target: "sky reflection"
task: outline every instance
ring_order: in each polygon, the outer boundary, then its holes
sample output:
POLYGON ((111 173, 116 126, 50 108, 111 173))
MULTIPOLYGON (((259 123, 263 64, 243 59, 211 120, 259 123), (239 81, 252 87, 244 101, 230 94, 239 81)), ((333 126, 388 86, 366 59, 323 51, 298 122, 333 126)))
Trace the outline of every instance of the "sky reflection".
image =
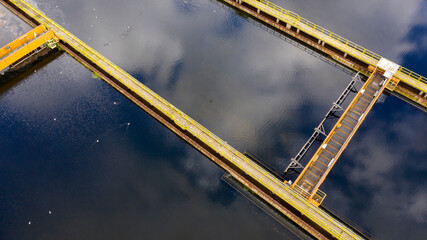
MULTIPOLYGON (((8 212, 4 217, 14 216, 7 226, 22 225, 28 212, 47 211, 46 201, 55 204, 58 212, 53 237, 67 235, 69 239, 82 238, 132 238, 158 239, 234 237, 240 239, 277 239, 288 233, 266 216, 260 215, 258 210, 220 181, 222 171, 101 81, 90 77, 90 73, 69 57, 63 56, 0 97, 4 125, 8 130, 3 139, 4 165, 12 164, 25 176, 31 169, 21 169, 28 162, 35 165, 37 160, 52 167, 47 170, 58 171, 58 176, 40 167, 31 177, 41 179, 37 195, 31 203, 22 198, 18 213, 8 212), (26 145, 34 141, 31 152, 19 154, 11 147, 23 138, 26 145), (12 138, 17 122, 23 130, 12 138), (61 168, 60 153, 64 153, 66 165, 61 168), (39 150, 36 160, 29 158, 39 150), (122 124, 131 122, 129 129, 122 124), (164 232, 164 225, 172 227, 164 232)), ((135 1, 63 1, 33 1, 42 10, 92 47, 126 70, 169 101, 241 151, 250 150, 278 169, 283 170, 291 157, 295 154, 350 80, 350 76, 244 20, 233 11, 205 0, 135 1)), ((426 115, 393 97, 387 97, 384 103, 376 105, 323 186, 328 195, 326 201, 342 213, 369 230, 380 239, 422 239, 427 233, 426 152, 426 115)), ((425 75, 426 37, 426 2, 421 0, 403 1, 292 1, 277 0, 276 3, 411 69, 425 75)), ((24 25, 3 14, 0 7, 0 26, 0 43, 6 43, 27 30, 24 25)), ((33 178, 20 182, 12 172, 3 180, 20 186, 22 196, 29 197, 34 191, 22 185, 33 178)), ((42 236, 47 232, 47 221, 36 232, 42 236)), ((5 206, 9 207, 16 198, 12 195, 5 206)), ((5 232, 10 235, 21 226, 5 232)), ((28 229, 23 235, 35 233, 28 229)))

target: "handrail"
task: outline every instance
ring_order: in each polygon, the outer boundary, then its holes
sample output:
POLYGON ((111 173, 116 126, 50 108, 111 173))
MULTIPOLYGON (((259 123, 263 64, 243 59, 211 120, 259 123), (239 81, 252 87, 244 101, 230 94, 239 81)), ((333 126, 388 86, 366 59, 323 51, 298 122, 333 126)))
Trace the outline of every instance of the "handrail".
MULTIPOLYGON (((335 33, 312 22, 289 10, 287 10, 277 5, 266 0, 240 0, 275 17, 325 42, 329 43, 338 49, 353 56, 354 57, 362 61, 371 65, 376 66, 382 56, 359 45, 335 33)), ((414 85, 427 92, 427 78, 401 66, 395 76, 407 83, 414 85)))
POLYGON ((6 56, 22 46, 26 44, 37 37, 37 36, 41 34, 46 30, 45 26, 41 25, 39 25, 13 41, 1 48, 0 49, 0 59, 6 56))
MULTIPOLYGON (((360 239, 357 234, 352 231, 343 224, 338 222, 331 216, 302 198, 296 193, 282 182, 267 171, 263 169, 241 153, 197 122, 171 104, 131 76, 125 71, 114 64, 109 60, 74 36, 24 0, 9 0, 17 5, 17 2, 23 4, 34 12, 33 14, 38 14, 45 21, 59 30, 67 36, 69 40, 77 42, 83 49, 81 53, 90 52, 91 58, 97 64, 98 59, 102 60, 108 65, 113 68, 119 73, 123 75, 134 84, 144 90, 144 94, 148 94, 153 97, 156 101, 152 101, 145 97, 150 104, 172 119, 179 126, 183 129, 189 130, 210 147, 214 149, 225 158, 233 159, 233 163, 242 169, 247 169, 248 165, 255 169, 266 178, 260 178, 250 171, 244 171, 250 176, 272 192, 284 200, 289 199, 278 187, 284 190, 295 198, 300 200, 300 204, 291 201, 287 202, 303 214, 307 216, 311 216, 310 219, 339 239, 343 239, 343 233, 355 239, 360 239), (325 223, 323 219, 326 219, 337 228, 335 228, 325 223), (315 212, 324 218, 317 218, 311 213, 315 212), (196 129, 196 131, 193 130, 193 125, 196 129), (205 138, 210 137, 209 141, 205 138), (229 150, 226 153, 225 149, 229 150), (230 152, 233 154, 230 156, 230 152)), ((138 90, 128 84, 126 86, 136 93, 138 90)), ((64 36, 58 31, 57 36, 64 40, 64 36)), ((106 70, 109 74, 118 75, 106 70)))
MULTIPOLYGON (((58 40, 52 30, 50 30, 37 37, 28 43, 26 38, 26 43, 25 45, 21 45, 19 49, 14 49, 13 53, 10 54, 5 56, 4 58, 0 59, 0 71, 2 71, 7 68, 16 63, 21 59, 28 55, 37 49, 41 47, 46 44, 49 46, 49 41, 53 40, 55 43, 58 40)), ((19 43, 19 38, 18 41, 19 43)))
POLYGON ((338 42, 354 50, 359 52, 369 58, 369 63, 375 63, 379 61, 382 57, 379 55, 341 36, 308 20, 300 16, 300 15, 289 10, 287 10, 275 4, 265 0, 241 0, 251 5, 255 5, 268 12, 273 13, 269 10, 275 10, 276 12, 275 16, 301 30, 309 31, 309 33, 317 37, 322 40, 338 42), (262 8, 262 5, 266 6, 268 8, 262 8), (260 3, 263 5, 258 4, 256 3, 260 3))

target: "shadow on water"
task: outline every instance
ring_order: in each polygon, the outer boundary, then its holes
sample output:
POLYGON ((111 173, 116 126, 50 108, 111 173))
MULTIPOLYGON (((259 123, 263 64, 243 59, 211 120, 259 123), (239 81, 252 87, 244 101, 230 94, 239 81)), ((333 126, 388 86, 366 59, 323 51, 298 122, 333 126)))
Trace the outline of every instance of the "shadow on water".
POLYGON ((284 216, 274 208, 272 207, 249 189, 244 186, 238 181, 232 177, 229 173, 225 173, 222 177, 222 180, 228 184, 234 189, 245 197, 251 202, 274 219, 280 224, 286 228, 294 234, 301 239, 309 240, 314 239, 309 235, 305 231, 292 221, 288 218, 284 216))
POLYGON ((56 59, 64 53, 56 49, 52 50, 48 49, 45 49, 36 56, 21 63, 6 71, 4 75, 0 75, 0 95, 2 95, 8 91, 33 73, 41 69, 56 59))
MULTIPOLYGON (((280 236, 281 228, 273 229, 278 224, 267 216, 256 216, 259 211, 227 185, 222 183, 217 186, 211 183, 219 180, 218 168, 194 150, 188 150, 188 146, 104 82, 90 79, 90 74, 67 74, 67 80, 56 81, 52 76, 60 65, 75 71, 83 67, 58 64, 42 69, 52 75, 46 78, 32 73, 41 69, 49 62, 39 63, 0 87, 0 93, 7 101, 2 102, 3 132, 1 136, 3 165, 0 208, 0 239, 25 239, 30 238, 55 239, 142 239, 290 239, 293 235, 285 231, 286 237, 280 236), (46 107, 29 112, 27 103, 16 106, 17 96, 7 96, 16 89, 17 94, 25 95, 34 90, 32 85, 35 81, 49 92, 57 92, 59 96, 41 93, 30 101, 46 103, 46 107), (43 110, 47 112, 45 117, 33 118, 43 110), (52 102, 58 102, 58 109, 50 107, 52 102), (21 84, 26 77, 30 87, 21 84)), ((141 6, 141 12, 151 20, 149 26, 144 26, 144 19, 137 15, 140 27, 130 27, 99 21, 103 17, 102 6, 93 1, 67 5, 54 8, 63 9, 70 20, 66 29, 75 30, 77 36, 96 38, 90 45, 123 66, 144 83, 184 110, 193 112, 197 120, 214 119, 218 124, 207 122, 206 126, 212 131, 236 139, 243 138, 241 149, 246 149, 257 154, 264 165, 272 165, 271 169, 282 169, 283 161, 291 158, 306 139, 330 105, 324 101, 334 100, 342 89, 335 89, 336 95, 323 98, 320 93, 311 98, 313 89, 321 93, 326 88, 316 87, 332 82, 321 80, 340 71, 329 70, 322 74, 325 64, 310 56, 299 59, 303 55, 298 49, 293 57, 290 45, 285 59, 279 59, 278 69, 298 60, 310 66, 299 69, 297 64, 287 71, 280 71, 280 75, 295 74, 283 79, 299 83, 286 85, 278 95, 291 95, 295 92, 302 96, 300 102, 283 98, 279 104, 284 105, 271 117, 261 118, 262 124, 244 130, 256 132, 264 141, 250 147, 252 136, 231 131, 227 124, 235 120, 227 118, 232 113, 239 119, 251 119, 263 114, 262 109, 271 102, 262 98, 246 104, 241 95, 226 96, 224 88, 214 84, 206 75, 218 71, 215 80, 227 79, 228 83, 257 87, 249 76, 245 82, 246 74, 233 75, 236 71, 252 75, 257 72, 242 68, 233 70, 210 64, 208 69, 198 64, 204 52, 196 48, 202 43, 190 42, 194 53, 182 46, 184 54, 175 62, 169 84, 161 85, 161 79, 142 74, 150 71, 150 65, 168 65, 164 61, 169 55, 147 55, 142 46, 157 47, 144 39, 160 34, 158 42, 166 38, 202 41, 213 37, 208 24, 200 21, 211 15, 197 15, 199 1, 173 1, 180 6, 178 13, 184 12, 184 19, 191 14, 191 31, 183 27, 184 22, 169 12, 164 17, 155 6, 160 5, 165 9, 167 1, 128 3, 129 8, 118 7, 107 17, 113 19, 122 10, 131 22, 133 10, 141 6), (102 35, 114 36, 115 32, 121 43, 112 41, 114 45, 103 45, 102 35), (166 36, 168 19, 176 23, 177 35, 166 36), (250 106, 256 114, 234 111, 263 101, 263 106, 250 106), (138 47, 126 52, 119 48, 121 44, 138 47), (163 20, 161 25, 155 25, 159 13, 163 20), (200 25, 206 32, 191 32, 200 25), (233 111, 227 112, 226 106, 234 102, 233 111), (315 78, 310 79, 310 70, 317 71, 315 78), (85 32, 80 20, 87 24, 89 31, 85 32), (133 61, 118 61, 123 56, 133 61), (206 106, 198 103, 212 99, 206 106), (311 89, 305 85, 320 83, 311 89), (205 39, 197 36, 201 34, 210 37, 205 39), (198 77, 197 71, 203 72, 203 77, 198 77), (93 17, 94 9, 100 17, 93 17), (190 81, 194 77, 200 85, 190 81), (151 59, 143 64, 141 59, 151 59), (73 10, 72 5, 78 6, 78 10, 73 10), (206 91, 209 95, 196 94, 206 91), (214 112, 214 117, 205 117, 214 112), (218 115, 225 112, 227 116, 218 115)), ((342 158, 343 170, 330 175, 327 201, 336 209, 364 227, 371 226, 374 234, 383 233, 381 225, 396 226, 397 219, 389 202, 408 202, 414 199, 401 197, 394 201, 382 201, 380 205, 371 205, 366 188, 358 189, 348 172, 364 162, 351 154, 361 144, 369 139, 357 142, 357 137, 348 150, 348 161, 342 158)), ((383 106, 378 106, 370 119, 381 119, 375 125, 396 121, 395 114, 403 104, 396 100, 387 100, 383 106), (387 105, 387 111, 379 111, 387 105)), ((214 44, 216 52, 227 51, 225 55, 207 51, 209 58, 219 62, 233 58, 233 53, 244 59, 252 57, 214 44)), ((393 231, 422 235, 422 222, 404 221, 393 231)), ((226 33, 243 30, 240 25, 254 21, 231 10, 231 29, 222 30, 226 33)), ((241 92, 256 98, 262 96, 263 92, 240 88, 241 92)), ((395 125, 389 123, 378 133, 371 136, 382 136, 395 125)), ((409 142, 422 138, 395 132, 409 142)), ((380 160, 380 155, 369 154, 363 157, 373 162, 380 160)), ((287 47, 280 41, 266 42, 282 49, 287 47)), ((388 196, 394 191, 384 190, 375 197, 388 196)), ((227 34, 225 45, 237 42, 227 34)), ((215 11, 200 1, 203 10, 215 11)), ((161 49, 166 48, 175 41, 160 44, 161 49)), ((250 35, 240 46, 258 36, 250 35)), ((257 33, 261 30, 250 25, 250 30, 257 33)), ((408 183, 401 175, 399 181, 386 181, 408 183)), ((266 82, 276 88, 281 86, 276 83, 266 82)), ((396 155, 407 150, 396 151, 390 149, 396 155)), ((409 209, 416 214, 417 210, 409 205, 409 209)), ((255 42, 266 41, 261 36, 255 42)), ((261 65, 262 70, 274 70, 261 65)), ((357 173, 371 172, 371 168, 357 173)), ((55 11, 47 9, 48 16, 55 11)), ((417 114, 411 122, 420 119, 417 114)), ((419 154, 425 153, 419 145, 419 154)), ((401 128, 411 130, 406 124, 401 128)), ((265 94, 272 97, 274 91, 265 94)), ((399 239, 397 236, 383 239, 399 239)), ((112 10, 109 4, 105 11, 112 10)), ((217 9, 215 14, 224 14, 217 9)), ((411 175, 422 174, 421 170, 411 175)), ((260 36, 268 35, 261 31, 260 36)))
POLYGON ((274 29, 269 25, 262 21, 240 10, 235 8, 224 1, 220 0, 209 0, 213 3, 231 12, 232 11, 237 15, 248 22, 281 39, 285 41, 303 51, 313 56, 343 72, 353 76, 357 72, 335 61, 329 57, 324 53, 304 42, 278 29, 274 29))

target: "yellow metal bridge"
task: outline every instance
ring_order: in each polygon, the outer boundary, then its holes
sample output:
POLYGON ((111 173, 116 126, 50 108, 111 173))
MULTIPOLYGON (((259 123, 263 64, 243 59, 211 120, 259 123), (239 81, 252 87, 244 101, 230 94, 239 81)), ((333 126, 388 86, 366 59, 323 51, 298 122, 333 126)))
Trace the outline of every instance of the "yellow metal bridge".
MULTIPOLYGON (((427 79, 393 63, 372 52, 293 13, 267 1, 259 0, 222 0, 247 12, 250 6, 254 11, 254 15, 264 12, 274 17, 276 23, 284 22, 287 29, 295 28, 296 33, 303 32, 317 38, 319 46, 328 44, 343 52, 344 58, 350 55, 373 68, 368 79, 318 150, 303 171, 292 185, 284 182, 234 148, 141 83, 38 10, 23 0, 0 0, 1 3, 32 26, 33 30, 6 46, 0 50, 0 69, 6 68, 42 45, 59 46, 119 91, 144 110, 225 170, 233 177, 281 213, 289 218, 317 239, 367 239, 352 228, 327 213, 318 207, 325 195, 318 188, 382 92, 386 89, 392 90, 401 81, 425 93, 427 89, 427 79)), ((366 66, 365 74, 370 71, 366 66)))
POLYGON ((316 152, 302 172, 291 186, 311 202, 317 206, 321 204, 326 194, 319 190, 319 187, 324 180, 355 133, 391 79, 391 75, 386 77, 375 70, 357 94, 352 101, 316 152))
MULTIPOLYGON (((302 31, 318 39, 320 44, 328 44, 342 51, 345 56, 350 55, 363 62, 376 67, 383 57, 335 33, 312 22, 289 10, 287 10, 275 4, 265 0, 236 0, 236 2, 245 3, 259 10, 269 14, 277 19, 275 21, 282 21, 290 25, 286 26, 289 28, 292 26, 296 28, 298 32, 302 31)), ((395 75, 395 77, 404 82, 425 93, 427 92, 427 78, 420 75, 403 67, 399 67, 395 75)))
POLYGON ((0 72, 12 65, 18 62, 28 55, 32 54, 32 53, 36 54, 38 48, 47 47, 54 48, 59 39, 57 38, 52 30, 46 32, 46 27, 43 25, 39 25, 32 30, 10 43, 0 49, 0 72))

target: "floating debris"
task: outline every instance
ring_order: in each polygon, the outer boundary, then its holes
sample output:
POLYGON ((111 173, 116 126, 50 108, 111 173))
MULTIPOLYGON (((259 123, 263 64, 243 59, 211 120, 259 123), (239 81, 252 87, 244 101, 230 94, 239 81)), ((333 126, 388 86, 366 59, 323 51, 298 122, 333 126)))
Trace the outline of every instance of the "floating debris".
POLYGON ((131 27, 129 26, 127 26, 124 31, 121 35, 123 38, 127 36, 128 36, 129 32, 131 31, 131 27))

